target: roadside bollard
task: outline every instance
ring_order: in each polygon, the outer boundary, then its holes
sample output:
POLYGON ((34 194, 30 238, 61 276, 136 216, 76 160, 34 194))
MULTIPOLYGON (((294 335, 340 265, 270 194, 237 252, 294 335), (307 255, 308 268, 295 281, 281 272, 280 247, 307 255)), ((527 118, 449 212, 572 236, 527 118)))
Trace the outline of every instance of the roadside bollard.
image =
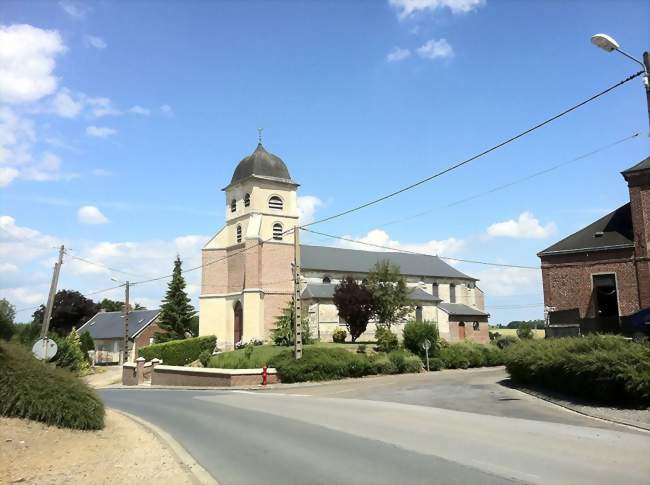
POLYGON ((263 380, 262 385, 265 386, 267 385, 267 368, 265 365, 262 370, 262 374, 263 380))

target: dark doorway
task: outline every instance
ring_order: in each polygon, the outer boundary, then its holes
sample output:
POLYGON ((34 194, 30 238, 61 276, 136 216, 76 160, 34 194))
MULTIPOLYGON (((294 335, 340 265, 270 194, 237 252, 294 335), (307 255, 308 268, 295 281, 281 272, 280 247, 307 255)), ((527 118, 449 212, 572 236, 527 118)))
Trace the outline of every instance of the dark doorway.
POLYGON ((615 318, 619 317, 618 299, 616 281, 614 274, 605 274, 601 275, 593 275, 593 282, 595 309, 596 317, 607 318, 611 317, 615 318))
POLYGON ((422 322, 423 319, 422 314, 423 311, 422 306, 418 306, 417 305, 415 314, 416 316, 416 322, 422 322))
POLYGON ((241 302, 237 301, 234 307, 234 342, 235 344, 239 343, 242 339, 243 331, 243 311, 242 307, 241 302))
POLYGON ((458 325, 458 334, 459 340, 464 340, 466 337, 466 333, 465 324, 464 322, 460 322, 458 325))

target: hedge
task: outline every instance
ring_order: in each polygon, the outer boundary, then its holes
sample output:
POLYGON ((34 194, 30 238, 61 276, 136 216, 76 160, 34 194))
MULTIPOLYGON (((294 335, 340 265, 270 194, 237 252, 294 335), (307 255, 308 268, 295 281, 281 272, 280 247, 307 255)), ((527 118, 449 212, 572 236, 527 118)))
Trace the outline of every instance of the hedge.
POLYGON ((49 425, 84 430, 102 429, 104 425, 104 407, 102 402, 92 389, 68 371, 51 367, 34 358, 28 350, 19 345, 0 342, 0 415, 8 417, 19 417, 43 422, 49 425))
POLYGON ((138 351, 139 356, 145 358, 148 362, 154 358, 162 360, 164 365, 173 365, 182 366, 190 363, 198 359, 200 354, 206 350, 212 352, 216 343, 216 336, 205 336, 171 341, 142 347, 138 351))
MULTIPOLYGON (((503 351, 496 346, 466 342, 462 343, 450 344, 441 348, 439 353, 436 357, 440 360, 443 368, 455 369, 458 368, 464 369, 476 367, 494 366, 503 365, 505 362, 505 356, 503 351)), ((438 361, 435 366, 439 366, 438 361)))
POLYGON ((525 341, 509 346, 506 352, 506 367, 514 382, 542 387, 605 404, 621 404, 639 406, 650 406, 650 347, 615 336, 594 335, 585 337, 575 337, 525 341))

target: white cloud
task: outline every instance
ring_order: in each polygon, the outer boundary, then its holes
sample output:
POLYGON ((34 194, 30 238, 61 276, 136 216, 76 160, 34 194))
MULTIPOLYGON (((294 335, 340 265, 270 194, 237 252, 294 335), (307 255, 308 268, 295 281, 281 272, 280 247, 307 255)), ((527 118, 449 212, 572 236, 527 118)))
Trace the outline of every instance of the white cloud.
POLYGON ((4 187, 8 186, 11 182, 19 176, 20 172, 16 169, 12 167, 0 167, 0 187, 4 187))
POLYGON ((34 181, 42 181, 70 180, 79 177, 79 175, 75 173, 65 173, 61 171, 61 159, 57 155, 47 152, 45 152, 39 161, 21 170, 21 178, 34 181))
POLYGON ((541 225, 539 220, 530 212, 522 212, 516 220, 511 219, 506 221, 495 223, 488 227, 487 231, 487 235, 493 237, 527 238, 530 239, 541 239, 549 237, 557 232, 557 227, 553 221, 544 226, 541 225))
POLYGON ((123 114, 120 110, 115 107, 110 99, 105 97, 100 97, 96 98, 92 97, 86 97, 85 101, 90 107, 92 114, 96 117, 111 116, 115 116, 123 114))
POLYGON ((81 112, 83 108, 83 103, 74 99, 68 89, 64 88, 57 93, 52 102, 54 111, 58 115, 67 118, 76 118, 81 112))
POLYGON ((129 109, 129 112, 132 113, 145 116, 149 116, 151 112, 150 111, 150 110, 138 105, 135 105, 129 109))
POLYGON ((105 49, 107 46, 107 42, 106 44, 105 40, 98 36, 86 35, 85 38, 86 44, 96 49, 105 49))
POLYGON ((88 136, 104 138, 115 134, 116 130, 106 127, 99 127, 91 125, 86 128, 86 133, 88 136))
POLYGON ((96 168, 98 169, 93 169, 91 172, 92 175, 96 176, 105 177, 114 175, 110 171, 100 168, 96 168))
POLYGON ((454 56, 454 52, 452 47, 445 38, 437 40, 432 38, 416 50, 420 57, 427 59, 439 59, 450 58, 454 56))
POLYGON ((18 266, 14 264, 10 263, 0 263, 0 273, 9 273, 17 272, 18 270, 18 266))
POLYGON ((297 200, 299 215, 301 224, 306 224, 314 220, 314 214, 318 207, 322 206, 322 202, 319 198, 315 196, 306 195, 304 196, 299 196, 297 200))
POLYGON ((390 247, 397 250, 404 250, 433 255, 439 255, 450 256, 460 251, 465 245, 464 241, 454 238, 450 238, 442 240, 431 240, 420 243, 402 243, 396 240, 392 240, 386 231, 379 229, 375 229, 368 232, 365 236, 357 237, 346 235, 344 238, 353 239, 362 243, 346 241, 338 241, 337 244, 341 247, 371 251, 391 251, 390 247), (376 246, 383 246, 383 248, 376 246))
POLYGON ((438 10, 441 10, 446 8, 450 10, 452 14, 458 14, 467 13, 485 4, 485 0, 389 0, 389 5, 394 8, 397 12, 399 20, 403 20, 418 13, 427 12, 433 13, 438 10))
POLYGON ((80 3, 69 0, 59 0, 59 6, 69 15, 75 19, 79 19, 83 18, 87 14, 90 9, 87 6, 80 3))
POLYGON ((406 49, 395 46, 388 53, 386 58, 388 62, 398 62, 410 57, 411 53, 409 49, 406 49))
POLYGON ((0 101, 13 104, 34 102, 55 92, 57 88, 58 80, 53 74, 55 66, 55 57, 66 50, 58 31, 44 30, 25 24, 6 26, 0 25, 0 101))
POLYGON ((93 206, 82 206, 78 211, 78 219, 80 223, 87 224, 105 224, 109 222, 109 221, 104 215, 97 207, 93 206))
POLYGON ((512 268, 494 267, 486 270, 471 272, 472 276, 479 279, 479 286, 487 296, 501 297, 527 294, 528 295, 539 294, 541 299, 542 292, 541 271, 519 268, 512 268))
POLYGON ((164 115, 169 117, 173 116, 173 110, 170 105, 166 104, 163 104, 160 108, 160 110, 163 114, 164 115))

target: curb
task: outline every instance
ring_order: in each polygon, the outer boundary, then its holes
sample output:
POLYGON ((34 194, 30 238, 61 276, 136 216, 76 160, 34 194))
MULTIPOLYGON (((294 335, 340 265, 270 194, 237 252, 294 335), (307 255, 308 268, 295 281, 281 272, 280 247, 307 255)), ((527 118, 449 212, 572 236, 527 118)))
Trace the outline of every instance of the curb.
POLYGON ((113 408, 109 409, 132 420, 144 427, 160 440, 173 453, 184 468, 192 475, 196 482, 202 485, 219 485, 219 482, 206 470, 170 435, 158 427, 138 417, 126 412, 113 408))
POLYGON ((595 416, 585 412, 578 410, 566 405, 562 404, 544 396, 536 394, 531 391, 523 389, 510 387, 512 389, 555 406, 556 406, 568 412, 573 413, 599 421, 624 427, 637 431, 650 434, 650 429, 640 426, 616 420, 595 416))

